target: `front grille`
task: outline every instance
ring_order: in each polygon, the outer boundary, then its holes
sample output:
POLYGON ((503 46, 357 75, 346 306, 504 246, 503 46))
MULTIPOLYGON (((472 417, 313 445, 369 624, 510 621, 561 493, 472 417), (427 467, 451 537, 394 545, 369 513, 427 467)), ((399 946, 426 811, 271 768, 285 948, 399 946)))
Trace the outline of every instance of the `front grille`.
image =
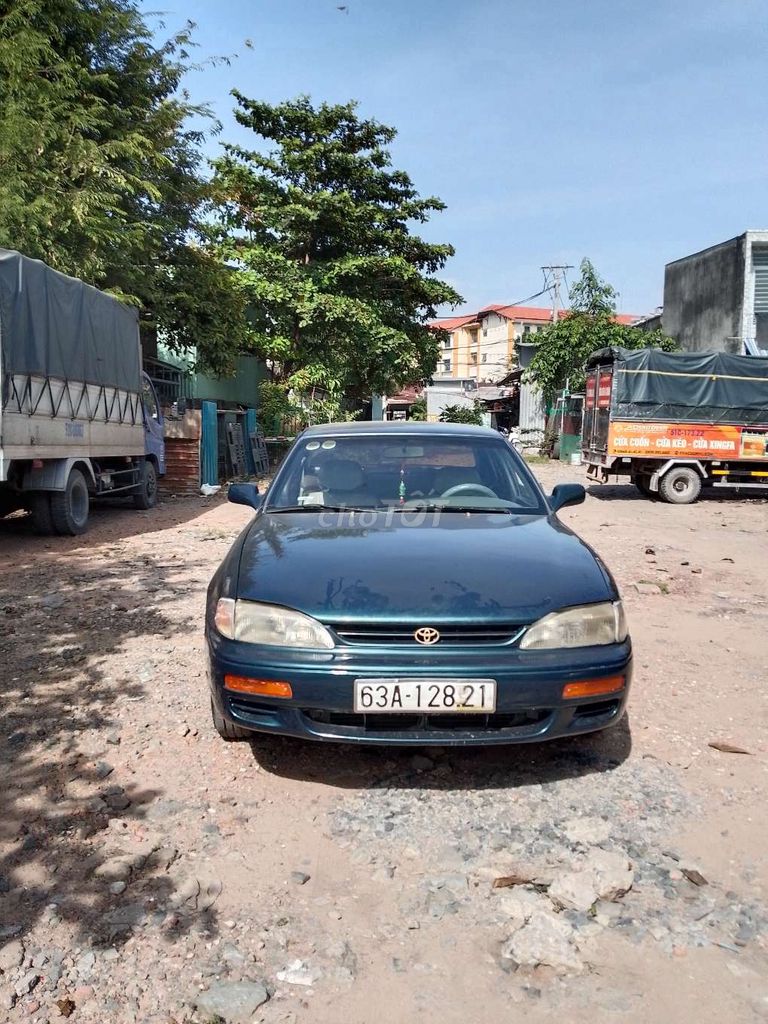
POLYGON ((402 624, 386 623, 332 623, 327 623, 344 643, 352 645, 396 645, 427 649, 448 646, 489 646, 511 644, 520 636, 524 627, 520 624, 476 625, 435 625, 441 637, 436 644, 424 645, 417 642, 414 633, 418 626, 407 627, 402 624))
POLYGON ((358 733, 366 733, 452 731, 494 731, 512 729, 529 729, 545 722, 552 714, 551 709, 535 709, 506 713, 449 715, 398 714, 374 714, 370 715, 309 709, 304 709, 301 714, 316 723, 345 728, 358 733))

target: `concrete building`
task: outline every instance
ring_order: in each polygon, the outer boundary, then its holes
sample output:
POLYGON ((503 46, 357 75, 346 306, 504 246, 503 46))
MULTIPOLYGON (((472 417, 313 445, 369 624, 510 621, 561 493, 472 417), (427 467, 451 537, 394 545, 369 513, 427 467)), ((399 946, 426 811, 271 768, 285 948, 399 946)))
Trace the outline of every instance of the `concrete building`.
POLYGON ((538 330, 552 319, 552 309, 495 304, 481 309, 477 313, 435 321, 432 325, 450 333, 444 340, 436 370, 441 376, 450 375, 457 378, 469 378, 479 384, 492 384, 498 382, 517 362, 517 346, 535 336, 538 330))
MULTIPOLYGON (((476 313, 433 321, 433 326, 448 332, 448 337, 444 337, 436 371, 442 378, 447 375, 474 380, 478 385, 499 383, 515 366, 528 365, 521 357, 521 350, 535 346, 537 332, 552 322, 553 309, 512 305, 493 304, 483 308, 476 313)), ((618 313, 617 322, 629 324, 636 322, 636 317, 618 313)))
POLYGON ((750 230, 734 238, 668 264, 665 269, 664 299, 662 321, 664 331, 677 340, 685 351, 724 351, 736 354, 757 354, 761 351, 768 351, 768 230, 750 230))
MULTIPOLYGON (((479 388, 510 384, 511 395, 495 395, 488 405, 504 424, 518 426, 522 432, 544 431, 546 412, 541 394, 535 386, 521 379, 520 370, 527 368, 535 351, 538 332, 553 321, 553 309, 513 305, 491 304, 476 313, 434 321, 432 326, 447 332, 444 338, 433 384, 439 385, 430 402, 428 389, 428 410, 435 419, 444 403, 445 380, 450 376, 479 388)), ((617 313, 616 321, 626 324, 634 324, 638 317, 617 313)), ((464 382, 463 391, 469 390, 464 382)))

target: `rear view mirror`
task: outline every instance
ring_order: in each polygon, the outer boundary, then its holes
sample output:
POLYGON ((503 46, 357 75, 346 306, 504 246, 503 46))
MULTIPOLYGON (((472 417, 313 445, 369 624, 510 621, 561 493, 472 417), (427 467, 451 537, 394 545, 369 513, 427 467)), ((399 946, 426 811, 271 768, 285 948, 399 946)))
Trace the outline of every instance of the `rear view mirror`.
POLYGON ((233 503, 249 506, 256 510, 260 508, 262 503, 262 499, 259 493, 257 485, 253 484, 244 484, 231 484, 228 490, 228 500, 233 503))
POLYGON ((579 484, 561 484, 554 487, 549 500, 550 508, 555 512, 566 506, 580 504, 584 502, 586 495, 585 488, 579 484))
POLYGON ((410 459, 423 458, 425 453, 423 446, 418 446, 417 445, 403 445, 387 447, 383 450, 382 457, 386 460, 410 459))

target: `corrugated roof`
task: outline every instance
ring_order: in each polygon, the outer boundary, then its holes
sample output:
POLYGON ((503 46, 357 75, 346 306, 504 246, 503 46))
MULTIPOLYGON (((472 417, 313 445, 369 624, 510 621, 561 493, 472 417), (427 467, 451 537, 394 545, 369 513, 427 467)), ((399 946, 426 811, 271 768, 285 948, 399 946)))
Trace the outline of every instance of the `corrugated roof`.
POLYGON ((387 396, 387 405, 398 404, 412 404, 423 396, 424 390, 422 386, 416 385, 406 387, 393 395, 387 396))

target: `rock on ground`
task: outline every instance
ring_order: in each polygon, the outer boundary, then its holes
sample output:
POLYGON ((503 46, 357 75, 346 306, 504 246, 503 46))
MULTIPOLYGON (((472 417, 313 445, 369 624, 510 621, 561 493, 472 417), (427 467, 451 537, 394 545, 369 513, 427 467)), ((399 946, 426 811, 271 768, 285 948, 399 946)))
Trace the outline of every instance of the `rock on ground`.
POLYGON ((549 898, 558 906, 565 909, 579 911, 588 911, 598 899, 613 900, 625 894, 632 887, 634 876, 633 869, 626 855, 618 852, 592 849, 576 870, 564 872, 556 876, 548 890, 549 898))
POLYGON ((253 1016, 257 1009, 269 1000, 269 995, 263 983, 248 981, 240 982, 224 982, 218 983, 199 995, 195 1001, 198 1010, 211 1015, 220 1017, 229 1024, 251 1024, 253 1016))
POLYGON ((502 956, 511 959, 520 966, 536 967, 542 965, 551 967, 559 973, 577 974, 581 972, 583 966, 574 943, 575 932, 570 923, 551 911, 535 910, 524 925, 515 932, 502 948, 502 956))

